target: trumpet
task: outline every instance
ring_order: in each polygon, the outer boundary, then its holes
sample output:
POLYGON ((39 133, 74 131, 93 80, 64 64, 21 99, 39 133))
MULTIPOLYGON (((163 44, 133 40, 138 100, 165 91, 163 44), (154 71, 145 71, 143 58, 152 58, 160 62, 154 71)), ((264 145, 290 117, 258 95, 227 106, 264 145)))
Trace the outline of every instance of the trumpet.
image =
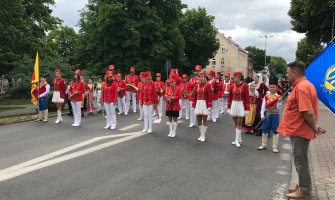
POLYGON ((126 84, 127 87, 130 88, 134 89, 134 90, 138 91, 138 87, 137 87, 134 85, 130 84, 126 84))
POLYGON ((163 89, 159 86, 156 91, 157 94, 162 94, 163 93, 163 89))

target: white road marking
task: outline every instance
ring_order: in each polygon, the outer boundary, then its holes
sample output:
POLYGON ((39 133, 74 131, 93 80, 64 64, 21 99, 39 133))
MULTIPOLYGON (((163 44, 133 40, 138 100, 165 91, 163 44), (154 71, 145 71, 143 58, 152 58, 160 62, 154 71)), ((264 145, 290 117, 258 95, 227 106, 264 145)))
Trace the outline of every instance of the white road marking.
POLYGON ((125 131, 135 127, 141 125, 139 124, 133 124, 128 126, 127 126, 120 129, 118 130, 125 131))
POLYGON ((100 150, 132 139, 145 135, 146 134, 135 132, 130 133, 120 134, 115 135, 105 136, 94 138, 65 148, 45 155, 25 162, 19 164, 5 169, 0 171, 0 182, 34 171, 40 169, 62 162, 78 157, 100 150), (52 159, 51 158, 55 157, 78 148, 95 142, 100 140, 114 137, 122 137, 122 138, 101 144, 79 151, 52 159))
POLYGON ((287 149, 290 150, 291 149, 291 145, 289 144, 283 144, 282 147, 283 149, 287 149))
POLYGON ((273 200, 285 200, 284 195, 283 196, 284 192, 284 191, 287 186, 287 184, 283 184, 277 183, 274 189, 273 193, 272 197, 273 195, 273 200))
POLYGON ((284 137, 285 142, 286 141, 290 141, 290 138, 288 137, 284 137))
POLYGON ((280 153, 280 158, 281 160, 290 161, 291 158, 291 154, 285 153, 280 153))

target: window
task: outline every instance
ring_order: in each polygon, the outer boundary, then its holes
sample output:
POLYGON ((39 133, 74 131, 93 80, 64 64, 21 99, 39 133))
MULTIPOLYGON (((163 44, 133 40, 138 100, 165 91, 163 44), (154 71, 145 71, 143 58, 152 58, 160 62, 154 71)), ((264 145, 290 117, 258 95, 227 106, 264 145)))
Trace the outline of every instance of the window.
POLYGON ((212 61, 212 65, 215 66, 216 64, 216 60, 214 58, 212 61))
POLYGON ((221 51, 223 54, 226 50, 224 46, 221 47, 221 51))
POLYGON ((221 61, 221 67, 225 66, 224 65, 224 58, 222 58, 221 61))

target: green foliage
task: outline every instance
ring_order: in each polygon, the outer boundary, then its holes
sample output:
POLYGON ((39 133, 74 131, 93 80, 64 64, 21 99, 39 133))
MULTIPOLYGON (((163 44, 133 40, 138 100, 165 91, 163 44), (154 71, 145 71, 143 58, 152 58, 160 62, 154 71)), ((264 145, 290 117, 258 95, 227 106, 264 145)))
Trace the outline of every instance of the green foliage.
POLYGON ((305 62, 306 66, 308 66, 318 54, 322 51, 323 47, 320 43, 320 42, 311 41, 309 38, 305 37, 298 42, 298 46, 296 52, 296 59, 305 62))
POLYGON ((312 41, 321 42, 325 42, 325 43, 329 42, 332 38, 332 26, 333 14, 335 2, 334 0, 317 0, 319 1, 311 0, 292 0, 290 9, 288 13, 291 18, 292 18, 291 23, 293 26, 293 30, 294 30, 300 33, 306 33, 306 36, 312 41))
POLYGON ((0 70, 0 74, 6 73, 16 68, 25 55, 30 55, 38 50, 42 50, 43 48, 41 41, 47 31, 51 30, 57 26, 61 21, 61 20, 50 15, 52 11, 49 7, 49 5, 54 5, 54 0, 48 0, 30 1, 26 0, 12 0, 10 1, 2 1, 0 8, 0 70))
MULTIPOLYGON (((257 73, 257 71, 261 71, 265 65, 265 59, 264 54, 265 56, 265 51, 254 46, 249 46, 244 49, 249 52, 249 58, 253 59, 254 63, 254 69, 257 73)), ((267 56, 267 63, 270 63, 271 57, 272 56, 267 56)))
POLYGON ((180 24, 180 30, 184 36, 185 44, 185 53, 187 58, 187 62, 188 70, 184 70, 184 72, 189 73, 193 69, 195 65, 199 64, 205 67, 208 63, 209 58, 211 58, 219 48, 219 43, 216 37, 217 31, 213 24, 214 18, 215 17, 207 15, 205 8, 200 8, 196 9, 187 10, 184 15, 180 24))
POLYGON ((287 63, 285 59, 281 57, 277 56, 271 56, 271 60, 268 65, 269 73, 270 71, 271 76, 276 76, 278 74, 286 74, 287 67, 287 63))

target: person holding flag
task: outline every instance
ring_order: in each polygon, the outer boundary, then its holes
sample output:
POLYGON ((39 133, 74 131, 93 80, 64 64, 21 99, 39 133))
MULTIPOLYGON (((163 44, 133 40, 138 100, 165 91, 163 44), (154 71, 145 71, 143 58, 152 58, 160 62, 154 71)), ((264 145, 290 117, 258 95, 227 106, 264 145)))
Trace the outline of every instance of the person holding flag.
POLYGON ((55 105, 57 109, 57 118, 55 122, 57 124, 62 122, 62 104, 64 103, 66 88, 65 80, 61 77, 61 71, 60 69, 56 69, 55 72, 55 77, 53 81, 54 86, 54 90, 53 94, 52 101, 55 105))
POLYGON ((41 77, 40 75, 40 81, 38 89, 38 100, 39 98, 38 105, 38 111, 39 109, 38 119, 35 121, 40 121, 47 122, 48 120, 48 94, 50 91, 50 86, 47 82, 46 79, 46 75, 42 75, 41 77))
POLYGON ((279 135, 277 131, 276 130, 279 124, 280 118, 279 109, 281 109, 282 105, 282 100, 281 96, 276 93, 277 87, 277 81, 275 80, 271 80, 268 87, 269 91, 266 94, 263 99, 261 110, 261 119, 264 120, 262 126, 262 142, 261 146, 258 147, 258 150, 265 150, 267 147, 268 133, 269 135, 271 130, 272 130, 273 136, 272 149, 273 153, 278 153, 278 145, 279 135))
POLYGON ((83 95, 85 92, 85 86, 84 82, 80 80, 80 78, 82 74, 80 70, 78 69, 77 69, 74 74, 73 80, 70 82, 69 97, 70 95, 71 104, 73 111, 74 118, 74 122, 71 126, 76 127, 80 126, 81 122, 81 106, 83 99, 83 95))

